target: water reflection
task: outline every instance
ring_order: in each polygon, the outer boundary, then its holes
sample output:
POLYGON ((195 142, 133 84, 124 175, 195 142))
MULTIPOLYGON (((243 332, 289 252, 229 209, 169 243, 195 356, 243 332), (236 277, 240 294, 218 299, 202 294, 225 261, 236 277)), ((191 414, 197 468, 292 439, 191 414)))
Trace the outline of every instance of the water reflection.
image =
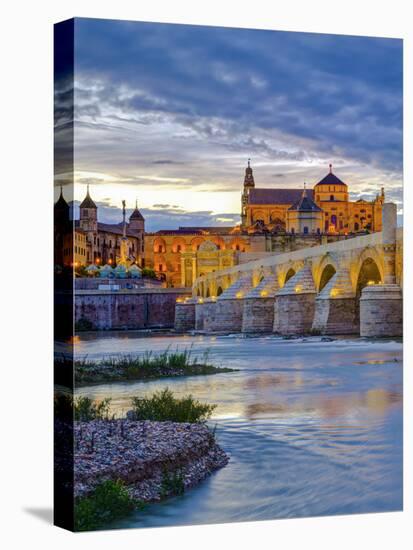
POLYGON ((172 339, 167 337, 143 338, 129 334, 115 335, 111 333, 102 338, 94 336, 82 337, 76 344, 76 354, 98 358, 103 355, 118 353, 138 354, 148 349, 159 352, 171 347, 185 348, 194 343, 198 355, 209 349, 213 363, 238 368, 238 372, 207 376, 136 383, 121 383, 82 388, 77 392, 97 399, 112 396, 114 409, 121 415, 129 409, 131 396, 146 394, 168 386, 178 395, 190 393, 200 400, 218 404, 212 422, 217 425, 218 440, 232 456, 228 466, 182 497, 154 506, 117 525, 170 525, 263 519, 312 515, 382 511, 400 509, 402 500, 402 345, 397 342, 371 342, 359 340, 342 340, 323 342, 316 338, 288 341, 275 338, 242 339, 238 338, 181 337, 172 339))

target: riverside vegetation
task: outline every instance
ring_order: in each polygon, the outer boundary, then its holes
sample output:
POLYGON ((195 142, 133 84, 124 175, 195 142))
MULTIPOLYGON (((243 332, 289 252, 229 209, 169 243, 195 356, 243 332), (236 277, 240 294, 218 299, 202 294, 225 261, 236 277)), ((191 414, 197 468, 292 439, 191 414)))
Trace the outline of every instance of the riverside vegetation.
POLYGON ((90 360, 87 357, 73 361, 66 357, 56 358, 55 363, 55 374, 57 382, 64 384, 67 379, 71 379, 73 365, 75 372, 75 382, 77 386, 122 381, 128 381, 147 380, 165 377, 204 375, 233 372, 234 369, 214 366, 209 362, 208 351, 200 357, 193 355, 192 349, 172 352, 169 348, 160 354, 154 354, 150 351, 146 352, 141 356, 126 355, 113 357, 107 357, 97 361, 90 360))
POLYGON ((124 418, 117 418, 110 412, 110 398, 98 401, 82 396, 72 399, 68 396, 58 397, 55 404, 58 410, 72 404, 75 421, 75 530, 80 531, 97 529, 136 510, 142 509, 146 502, 159 501, 174 495, 181 495, 186 489, 195 485, 216 469, 226 465, 228 457, 215 441, 215 433, 205 425, 217 405, 199 402, 190 395, 178 398, 167 388, 147 396, 131 398, 131 409, 124 418))

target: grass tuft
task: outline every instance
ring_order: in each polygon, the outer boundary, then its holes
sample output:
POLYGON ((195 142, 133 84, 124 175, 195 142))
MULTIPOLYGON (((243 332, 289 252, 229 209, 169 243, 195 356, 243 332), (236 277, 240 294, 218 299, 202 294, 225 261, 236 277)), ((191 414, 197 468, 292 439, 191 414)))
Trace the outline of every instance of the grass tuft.
POLYGON ((126 516, 138 507, 144 506, 140 503, 132 499, 121 481, 116 481, 108 480, 97 486, 93 492, 89 496, 76 499, 75 506, 75 531, 86 531, 95 530, 119 518, 126 516))
POLYGON ((217 405, 204 404, 196 400, 190 395, 180 398, 175 398, 169 388, 165 388, 164 390, 156 392, 150 397, 134 397, 132 400, 132 407, 136 420, 142 420, 165 421, 179 422, 200 423, 204 422, 209 418, 217 405))

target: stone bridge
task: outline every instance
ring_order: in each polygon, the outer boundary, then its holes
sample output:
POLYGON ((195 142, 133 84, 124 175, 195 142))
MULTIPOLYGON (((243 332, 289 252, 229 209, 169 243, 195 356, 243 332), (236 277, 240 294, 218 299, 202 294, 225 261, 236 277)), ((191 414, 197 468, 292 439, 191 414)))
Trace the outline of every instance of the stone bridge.
POLYGON ((363 336, 402 336, 402 276, 403 235, 402 228, 397 228, 397 210, 394 204, 388 203, 383 206, 383 231, 336 242, 267 257, 204 275, 195 280, 192 291, 192 298, 178 299, 175 312, 175 331, 196 330, 210 332, 278 333, 282 335, 307 334, 359 334, 363 336))

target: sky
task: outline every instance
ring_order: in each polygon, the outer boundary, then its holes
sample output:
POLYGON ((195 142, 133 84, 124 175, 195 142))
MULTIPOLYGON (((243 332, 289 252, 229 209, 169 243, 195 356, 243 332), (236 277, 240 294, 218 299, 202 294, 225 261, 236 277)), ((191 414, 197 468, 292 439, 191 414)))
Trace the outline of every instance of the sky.
POLYGON ((302 187, 305 181, 311 187, 325 175, 331 161, 335 174, 348 184, 351 197, 372 199, 383 185, 388 199, 398 202, 398 212, 402 214, 402 40, 391 39, 103 20, 75 19, 75 199, 82 200, 89 182, 92 196, 99 207, 100 221, 119 222, 121 202, 124 198, 131 210, 137 199, 149 231, 188 225, 232 225, 239 222, 240 196, 247 159, 251 158, 256 187, 302 187))

